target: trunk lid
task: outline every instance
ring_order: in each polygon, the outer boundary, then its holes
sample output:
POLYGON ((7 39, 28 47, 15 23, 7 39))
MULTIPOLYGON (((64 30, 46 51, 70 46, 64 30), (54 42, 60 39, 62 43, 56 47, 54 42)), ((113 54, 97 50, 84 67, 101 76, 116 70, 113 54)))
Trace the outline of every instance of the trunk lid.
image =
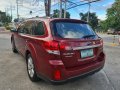
POLYGON ((84 40, 86 39, 82 40, 77 40, 61 39, 57 39, 59 38, 55 39, 59 42, 59 46, 60 54, 62 60, 66 68, 73 67, 86 64, 91 62, 95 61, 97 56, 99 47, 100 46, 100 42, 99 38, 98 40, 84 40))

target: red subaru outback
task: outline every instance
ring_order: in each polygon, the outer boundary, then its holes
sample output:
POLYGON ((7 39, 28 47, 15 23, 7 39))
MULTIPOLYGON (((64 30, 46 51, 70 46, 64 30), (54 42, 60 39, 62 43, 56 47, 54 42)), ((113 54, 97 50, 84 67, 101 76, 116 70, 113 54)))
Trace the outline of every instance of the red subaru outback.
POLYGON ((16 53, 18 52, 24 56, 26 60, 27 65, 27 69, 28 75, 32 82, 33 81, 38 81, 40 77, 41 79, 49 81, 53 83, 59 83, 74 79, 78 77, 89 75, 94 73, 102 69, 104 65, 105 61, 105 55, 103 51, 103 41, 91 28, 86 22, 80 20, 68 19, 55 19, 45 18, 47 19, 41 18, 32 18, 34 19, 29 19, 20 24, 17 30, 12 30, 12 34, 11 38, 12 48, 13 52, 16 53))

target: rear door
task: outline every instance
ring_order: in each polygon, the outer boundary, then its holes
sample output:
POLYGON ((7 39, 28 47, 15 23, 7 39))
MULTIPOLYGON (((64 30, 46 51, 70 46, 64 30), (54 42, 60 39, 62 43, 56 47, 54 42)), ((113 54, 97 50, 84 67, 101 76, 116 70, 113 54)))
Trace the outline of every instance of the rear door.
POLYGON ((15 43, 16 47, 20 53, 23 46, 22 41, 22 36, 20 36, 24 34, 24 23, 21 24, 20 25, 17 30, 19 31, 17 32, 19 33, 15 34, 14 40, 15 38, 15 43))

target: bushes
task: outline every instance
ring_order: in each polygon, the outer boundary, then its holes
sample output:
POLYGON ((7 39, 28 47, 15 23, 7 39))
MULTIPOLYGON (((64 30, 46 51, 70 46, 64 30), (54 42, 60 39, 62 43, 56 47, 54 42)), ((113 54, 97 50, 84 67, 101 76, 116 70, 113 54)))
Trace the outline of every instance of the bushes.
POLYGON ((5 30, 11 30, 11 27, 9 26, 4 27, 7 29, 5 30))
POLYGON ((11 30, 11 28, 8 23, 5 23, 4 26, 6 29, 7 30, 11 30))

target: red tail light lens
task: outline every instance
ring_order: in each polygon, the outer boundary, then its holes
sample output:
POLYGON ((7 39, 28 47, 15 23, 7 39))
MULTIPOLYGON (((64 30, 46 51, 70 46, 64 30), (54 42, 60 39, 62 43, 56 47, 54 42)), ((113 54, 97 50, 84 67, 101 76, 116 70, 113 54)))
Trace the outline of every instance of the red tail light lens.
POLYGON ((44 43, 44 47, 49 50, 59 50, 59 46, 58 42, 54 41, 49 41, 51 42, 46 42, 44 43))
POLYGON ((60 80, 61 78, 61 74, 60 70, 56 70, 54 74, 54 79, 56 80, 60 80))
POLYGON ((71 47, 67 44, 62 44, 58 45, 60 44, 56 41, 52 41, 48 42, 45 42, 44 45, 45 49, 50 50, 71 50, 73 48, 71 47))
POLYGON ((60 45, 60 50, 65 50, 65 45, 60 45))

